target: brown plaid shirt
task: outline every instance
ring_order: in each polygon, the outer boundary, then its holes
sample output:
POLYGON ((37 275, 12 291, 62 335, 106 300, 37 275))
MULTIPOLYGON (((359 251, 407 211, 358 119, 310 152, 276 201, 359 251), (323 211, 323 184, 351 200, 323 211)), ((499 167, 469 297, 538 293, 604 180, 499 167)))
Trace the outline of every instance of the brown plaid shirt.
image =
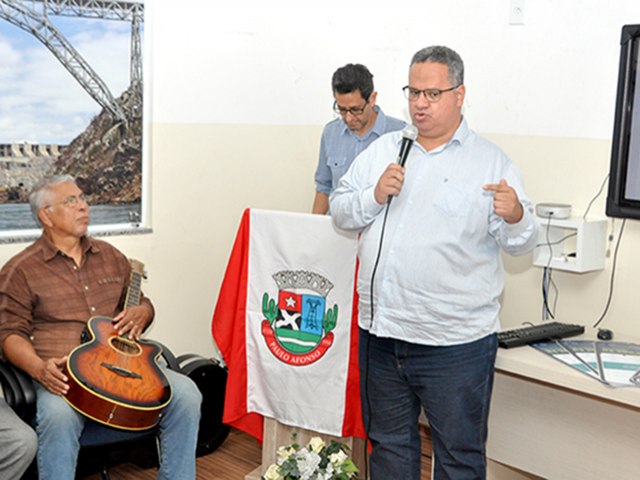
MULTIPOLYGON (((82 239, 83 253, 82 265, 78 267, 73 260, 55 247, 45 236, 41 236, 38 240, 8 261, 0 273, 0 347, 8 335, 15 334, 31 340, 37 354, 44 360, 53 357, 63 357, 80 343, 80 336, 90 317, 97 316, 114 317, 120 312, 129 281, 131 268, 128 260, 121 252, 106 242, 88 237, 82 239)), ((140 301, 153 309, 150 301, 143 296, 140 301)))

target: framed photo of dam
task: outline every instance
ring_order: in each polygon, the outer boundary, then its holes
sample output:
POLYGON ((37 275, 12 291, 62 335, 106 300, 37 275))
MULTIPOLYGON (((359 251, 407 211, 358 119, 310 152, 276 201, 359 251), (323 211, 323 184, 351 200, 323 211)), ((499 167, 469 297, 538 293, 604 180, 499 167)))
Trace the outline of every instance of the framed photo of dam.
POLYGON ((30 190, 37 181, 47 175, 68 174, 73 176, 84 193, 91 208, 90 232, 116 233, 120 230, 127 231, 144 226, 143 157, 143 53, 144 1, 88 2, 10 0, 0 3, 0 147, 0 241, 11 241, 31 232, 37 234, 39 226, 31 214, 28 199, 30 190))

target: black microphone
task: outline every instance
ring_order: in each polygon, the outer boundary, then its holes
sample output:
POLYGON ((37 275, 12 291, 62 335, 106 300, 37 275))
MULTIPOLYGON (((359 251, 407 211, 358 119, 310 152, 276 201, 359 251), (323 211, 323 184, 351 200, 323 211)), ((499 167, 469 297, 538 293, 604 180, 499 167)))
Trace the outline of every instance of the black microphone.
POLYGON ((397 163, 401 166, 404 167, 410 150, 413 143, 418 137, 418 130, 414 125, 410 124, 403 129, 402 134, 402 142, 397 159, 397 163))
MULTIPOLYGON (((397 164, 404 167, 410 150, 413 143, 418 137, 418 131, 416 127, 412 124, 408 124, 402 131, 402 141, 397 159, 397 164)), ((393 195, 389 195, 387 202, 390 205, 393 195)))

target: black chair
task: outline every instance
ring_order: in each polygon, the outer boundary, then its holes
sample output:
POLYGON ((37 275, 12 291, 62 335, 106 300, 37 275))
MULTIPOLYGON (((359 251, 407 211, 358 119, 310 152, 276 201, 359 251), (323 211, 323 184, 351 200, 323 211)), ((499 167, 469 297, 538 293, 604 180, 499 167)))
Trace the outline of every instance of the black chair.
MULTIPOLYGON (((148 430, 136 432, 115 429, 92 421, 88 421, 80 439, 81 447, 78 460, 77 475, 79 477, 95 472, 97 465, 103 480, 109 480, 109 466, 127 461, 134 461, 144 467, 158 466, 159 444, 157 437, 157 427, 148 430)), ((36 406, 36 395, 32 380, 25 372, 7 362, 0 360, 0 382, 2 386, 4 397, 7 403, 26 424, 33 424, 36 406)), ((180 368, 172 352, 162 345, 163 351, 162 359, 166 362, 168 368, 179 371, 180 368)), ((37 466, 35 460, 23 477, 23 480, 37 479, 37 466)))

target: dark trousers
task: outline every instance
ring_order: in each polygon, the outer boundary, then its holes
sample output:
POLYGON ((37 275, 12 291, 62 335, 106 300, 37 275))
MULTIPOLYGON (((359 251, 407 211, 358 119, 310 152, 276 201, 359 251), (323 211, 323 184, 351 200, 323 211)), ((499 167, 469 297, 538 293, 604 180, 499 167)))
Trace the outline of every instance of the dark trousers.
POLYGON ((392 339, 376 337, 361 329, 359 349, 361 376, 361 392, 365 425, 373 448, 370 457, 371 480, 420 480, 421 452, 418 420, 422 406, 429 421, 434 453, 433 480, 486 479, 485 445, 487 437, 487 426, 497 348, 497 338, 495 334, 467 344, 451 346, 425 346, 392 339))

